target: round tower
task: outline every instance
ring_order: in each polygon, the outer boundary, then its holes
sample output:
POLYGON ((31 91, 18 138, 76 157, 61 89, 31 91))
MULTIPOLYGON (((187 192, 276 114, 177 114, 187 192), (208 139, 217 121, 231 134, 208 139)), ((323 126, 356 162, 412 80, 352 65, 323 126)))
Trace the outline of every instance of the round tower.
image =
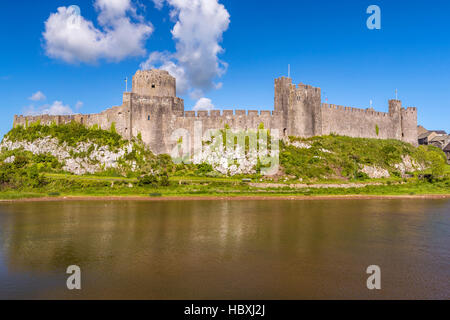
POLYGON ((163 70, 154 69, 150 70, 141 70, 137 71, 133 77, 132 86, 132 92, 139 95, 145 96, 168 97, 176 97, 176 79, 170 75, 167 71, 163 70))

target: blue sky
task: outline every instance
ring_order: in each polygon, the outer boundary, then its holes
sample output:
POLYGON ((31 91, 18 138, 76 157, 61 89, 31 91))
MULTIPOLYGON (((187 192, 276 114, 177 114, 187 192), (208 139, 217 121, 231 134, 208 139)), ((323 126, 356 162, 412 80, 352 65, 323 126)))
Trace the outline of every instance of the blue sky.
MULTIPOLYGON (((450 2, 445 0, 423 1, 324 1, 292 1, 220 0, 229 16, 229 21, 222 15, 222 23, 209 41, 197 43, 198 39, 191 40, 189 30, 175 40, 171 32, 180 17, 170 15, 180 0, 171 0, 158 10, 150 0, 131 1, 136 13, 126 13, 133 23, 151 27, 151 33, 144 37, 139 51, 132 48, 121 56, 113 49, 101 51, 95 61, 65 61, 60 55, 49 53, 49 40, 43 36, 49 15, 57 12, 58 7, 76 5, 80 7, 82 19, 93 22, 94 29, 106 32, 99 20, 99 10, 94 8, 94 1, 28 1, 0 1, 0 33, 2 44, 0 55, 0 94, 1 102, 0 135, 5 134, 11 127, 14 114, 23 114, 33 105, 35 111, 48 108, 57 101, 79 113, 95 113, 116 105, 120 105, 125 87, 124 78, 131 77, 149 57, 152 52, 168 52, 174 64, 181 65, 181 54, 175 45, 181 40, 194 41, 196 45, 209 47, 215 39, 224 51, 214 56, 204 55, 205 63, 193 70, 186 69, 192 79, 207 74, 213 74, 201 85, 188 84, 189 88, 183 95, 186 110, 190 110, 201 97, 210 98, 217 109, 273 109, 273 79, 287 74, 287 65, 291 64, 291 75, 295 83, 301 82, 320 87, 330 103, 367 108, 371 99, 376 110, 387 111, 387 99, 394 98, 396 88, 404 106, 416 106, 419 110, 419 123, 430 129, 450 130, 450 24, 449 20, 450 2), (374 3, 381 8, 381 30, 368 30, 366 8, 374 3), (40 90, 46 98, 35 102, 28 98, 40 90), (224 61, 227 67, 221 63, 215 72, 209 73, 211 62, 224 61), (82 108, 76 109, 77 102, 82 102, 82 108)), ((194 30, 214 31, 218 20, 214 17, 197 19, 194 30)), ((187 2, 201 1, 214 3, 218 0, 183 0, 187 2)), ((130 0, 95 0, 105 2, 130 0)))

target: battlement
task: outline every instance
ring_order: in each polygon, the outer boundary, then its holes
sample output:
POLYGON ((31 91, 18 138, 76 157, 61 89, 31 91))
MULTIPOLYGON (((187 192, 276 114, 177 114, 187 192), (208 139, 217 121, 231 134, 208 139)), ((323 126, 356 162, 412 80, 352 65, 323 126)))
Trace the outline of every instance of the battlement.
POLYGON ((243 110, 213 110, 209 111, 184 111, 184 117, 192 118, 193 117, 203 118, 206 117, 229 117, 233 116, 240 117, 259 117, 276 116, 280 114, 274 111, 259 110, 261 111, 255 110, 247 110, 249 111, 243 110))
POLYGON ((323 111, 331 110, 329 109, 338 110, 343 112, 354 113, 360 113, 368 115, 372 115, 385 117, 389 117, 391 115, 388 113, 384 112, 376 111, 372 108, 365 108, 367 109, 358 108, 343 106, 332 104, 322 103, 321 106, 323 111))
POLYGON ((403 111, 407 113, 417 113, 417 108, 415 107, 407 107, 406 109, 402 108, 402 112, 403 111))
POLYGON ((35 123, 39 123, 43 125, 62 124, 68 124, 72 122, 76 122, 88 125, 92 122, 94 124, 100 119, 104 117, 109 117, 111 118, 125 116, 126 112, 122 106, 116 106, 105 110, 100 113, 96 114, 83 114, 61 115, 50 115, 46 114, 33 116, 33 115, 28 116, 24 115, 14 115, 14 126, 19 125, 26 126, 35 123))
POLYGON ((287 77, 283 76, 275 79, 275 84, 282 84, 280 83, 287 84, 292 84, 292 78, 287 77))
POLYGON ((321 88, 317 87, 313 87, 313 86, 300 83, 300 84, 297 85, 296 90, 297 92, 302 91, 311 91, 317 94, 320 94, 321 92, 321 88))
POLYGON ((66 115, 62 116, 58 115, 49 115, 44 115, 31 116, 17 115, 14 116, 14 121, 13 126, 21 125, 24 126, 35 123, 41 123, 42 125, 61 124, 65 124, 74 121, 78 118, 82 116, 81 114, 75 115, 66 115))

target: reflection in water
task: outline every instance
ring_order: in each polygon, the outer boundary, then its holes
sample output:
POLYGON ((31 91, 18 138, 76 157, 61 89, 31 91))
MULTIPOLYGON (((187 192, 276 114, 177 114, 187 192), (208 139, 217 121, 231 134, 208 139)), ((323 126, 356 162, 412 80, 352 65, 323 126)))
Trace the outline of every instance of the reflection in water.
POLYGON ((365 200, 315 201, 198 201, 142 202, 122 201, 13 203, 0 205, 0 298, 133 298, 156 299, 233 299, 372 298, 450 298, 450 200, 365 200), (66 277, 65 270, 70 265, 81 266, 83 290, 77 292, 68 291, 65 286, 66 277), (367 290, 365 269, 372 264, 380 265, 382 272, 382 290, 375 292, 367 290))

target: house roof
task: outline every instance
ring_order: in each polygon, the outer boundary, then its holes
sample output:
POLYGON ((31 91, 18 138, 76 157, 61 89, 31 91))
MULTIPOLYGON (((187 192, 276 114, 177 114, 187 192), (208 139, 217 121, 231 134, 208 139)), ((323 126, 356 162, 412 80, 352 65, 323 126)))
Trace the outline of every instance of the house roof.
POLYGON ((424 133, 423 133, 418 136, 418 139, 422 139, 426 138, 433 133, 429 131, 424 133))
POLYGON ((433 133, 437 134, 438 135, 447 135, 447 133, 443 130, 430 130, 421 134, 419 134, 418 139, 422 139, 426 138, 433 133))
POLYGON ((444 141, 448 139, 448 136, 436 136, 432 138, 431 141, 444 141))
POLYGON ((448 143, 446 147, 444 147, 443 151, 445 151, 450 152, 450 142, 449 145, 448 143))
POLYGON ((419 134, 420 134, 424 133, 428 131, 427 129, 420 125, 417 126, 417 127, 419 134))

